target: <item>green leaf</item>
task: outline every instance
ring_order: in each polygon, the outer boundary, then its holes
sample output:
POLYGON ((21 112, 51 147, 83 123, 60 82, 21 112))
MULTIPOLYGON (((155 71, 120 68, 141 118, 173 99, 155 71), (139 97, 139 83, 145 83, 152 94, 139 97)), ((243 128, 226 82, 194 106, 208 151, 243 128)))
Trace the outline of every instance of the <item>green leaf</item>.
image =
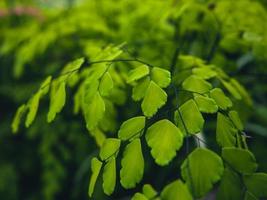
POLYGON ((224 86, 233 97, 238 100, 241 100, 242 98, 239 92, 238 91, 231 83, 226 81, 222 79, 220 79, 222 83, 224 86))
POLYGON ((98 176, 102 166, 102 162, 98 160, 98 159, 94 157, 93 159, 92 157, 91 164, 91 168, 92 174, 90 180, 88 193, 91 198, 92 195, 94 190, 95 184, 97 180, 98 176))
POLYGON ((244 174, 249 173, 253 173, 257 169, 257 165, 256 160, 254 156, 250 151, 243 149, 232 147, 227 147, 222 149, 222 156, 224 160, 230 167, 235 169, 237 171, 244 174))
POLYGON ((179 129, 173 123, 166 119, 164 119, 155 123, 151 126, 148 129, 146 133, 146 140, 148 144, 148 145, 151 149, 151 153, 156 163, 163 166, 163 165, 167 165, 175 156, 176 155, 176 151, 179 150, 182 145, 183 141, 183 135, 179 129))
POLYGON ((137 83, 138 84, 134 86, 132 92, 132 96, 133 100, 138 101, 144 98, 145 95, 150 82, 150 80, 147 76, 147 78, 145 78, 141 80, 137 83))
POLYGON ((213 70, 210 66, 203 66, 201 67, 193 68, 192 73, 193 71, 193 74, 203 79, 209 79, 215 77, 217 74, 217 72, 213 70))
POLYGON ((218 112, 217 117, 217 121, 216 136, 216 140, 218 144, 222 147, 231 147, 235 146, 236 142, 236 139, 237 131, 234 127, 232 123, 229 119, 229 118, 223 115, 222 113, 218 112))
POLYGON ((115 187, 116 183, 116 160, 114 156, 113 156, 107 163, 104 167, 103 176, 103 189, 105 194, 110 195, 114 192, 115 187))
POLYGON ((49 111, 47 116, 47 120, 49 123, 53 121, 55 118, 57 113, 58 113, 61 111, 65 104, 66 99, 65 82, 57 83, 59 82, 54 82, 54 85, 52 85, 52 88, 50 100, 50 104, 49 111))
POLYGON ((147 184, 145 184, 142 189, 143 194, 149 199, 153 199, 156 195, 157 197, 157 191, 155 191, 155 190, 151 185, 147 184))
POLYGON ((106 139, 106 137, 104 133, 98 128, 95 129, 90 131, 91 135, 95 138, 96 144, 100 147, 101 147, 106 139))
POLYGON ((81 58, 77 59, 67 64, 62 71, 61 75, 62 74, 66 74, 67 73, 69 75, 71 73, 78 71, 83 63, 84 63, 84 58, 81 58))
POLYGON ((248 191, 252 193, 254 195, 259 198, 266 198, 267 196, 267 174, 265 173, 256 173, 249 175, 245 175, 244 178, 244 182, 248 191))
POLYGON ((85 103, 89 104, 88 103, 92 102, 93 99, 95 95, 98 91, 99 85, 99 81, 94 79, 86 79, 84 83, 82 92, 84 104, 85 103))
POLYGON ((157 111, 160 108, 166 103, 167 99, 167 95, 164 90, 159 87, 154 81, 150 81, 150 83, 145 94, 141 107, 142 107, 142 110, 145 116, 150 117, 152 117, 157 111))
POLYGON ((243 188, 242 183, 240 177, 234 172, 227 168, 225 168, 224 173, 222 177, 218 192, 217 196, 217 200, 240 200, 242 199, 243 191, 242 192, 243 188))
POLYGON ((187 134, 186 130, 181 117, 179 112, 178 111, 177 109, 174 114, 174 121, 176 126, 180 129, 184 136, 188 135, 187 134))
POLYGON ((198 93, 202 94, 206 93, 211 90, 212 86, 211 84, 195 75, 192 75, 183 81, 182 85, 184 89, 189 91, 198 93))
POLYGON ((25 126, 28 127, 31 125, 35 118, 38 110, 40 97, 41 93, 39 92, 37 92, 30 100, 28 104, 27 105, 29 109, 29 111, 26 118, 25 126))
POLYGON ((223 163, 220 157, 215 153, 207 149, 203 148, 197 148, 191 153, 183 163, 181 167, 181 171, 183 179, 185 180, 187 185, 190 189, 192 193, 195 198, 200 198, 207 194, 213 187, 213 184, 220 180, 223 173, 224 168, 223 163))
POLYGON ((222 109, 225 110, 231 107, 232 107, 232 101, 226 96, 225 95, 223 91, 219 88, 216 88, 212 90, 211 89, 210 94, 211 98, 213 98, 218 106, 222 109))
POLYGON ((181 180, 178 180, 171 183, 164 187, 164 188, 161 194, 161 199, 164 200, 174 200, 178 199, 185 200, 193 200, 193 199, 187 187, 181 180))
POLYGON ((149 67, 146 65, 142 65, 130 71, 129 76, 128 74, 127 82, 130 83, 131 83, 144 77, 149 74, 149 67))
POLYGON ((103 96, 108 96, 114 85, 113 86, 113 81, 111 77, 109 72, 106 72, 102 78, 101 79, 99 86, 99 91, 102 97, 103 96))
POLYGON ((190 134, 194 134, 200 132, 202 129, 204 124, 204 120, 194 100, 190 99, 182 105, 179 109, 182 119, 183 120, 187 130, 190 134))
POLYGON ((156 67, 153 67, 152 71, 151 72, 151 77, 154 82, 159 86, 162 88, 165 88, 170 84, 171 80, 171 74, 168 70, 156 67))
POLYGON ((132 200, 149 200, 146 196, 140 193, 136 193, 131 199, 132 200))
POLYGON ((234 86, 241 95, 244 100, 245 100, 248 105, 252 105, 253 104, 252 100, 250 96, 244 87, 236 80, 232 78, 233 79, 230 79, 231 84, 234 86))
POLYGON ((115 138, 107 138, 104 142, 102 146, 101 147, 99 155, 101 159, 102 161, 103 159, 103 161, 108 159, 112 156, 116 154, 119 150, 121 141, 119 139, 115 138))
POLYGON ((52 80, 52 76, 48 76, 42 83, 39 90, 41 92, 41 96, 42 96, 46 95, 49 91, 51 82, 52 80))
POLYGON ((105 103, 101 96, 100 95, 98 91, 94 96, 90 104, 85 104, 83 108, 86 121, 86 125, 88 129, 88 130, 92 130, 98 125, 99 121, 103 118, 105 111, 105 103))
POLYGON ((144 116, 139 116, 130 119, 124 122, 123 123, 120 128, 118 133, 118 137, 122 140, 127 140, 136 138, 133 136, 140 136, 143 131, 143 130, 145 126, 145 120, 146 120, 144 116))
POLYGON ((197 104, 198 107, 201 112, 206 113, 216 113, 218 111, 218 107, 215 101, 212 99, 211 98, 200 95, 194 95, 194 99, 197 104))
POLYGON ((23 116, 27 109, 26 105, 24 104, 20 106, 17 110, 11 126, 12 130, 13 133, 17 133, 17 131, 18 131, 22 116, 23 116))
POLYGON ((243 123, 242 122, 240 118, 238 113, 236 113, 238 112, 233 110, 231 111, 230 111, 228 115, 229 115, 230 119, 231 119, 235 126, 238 130, 243 131, 244 129, 243 123))
POLYGON ((122 169, 121 167, 120 174, 120 181, 123 187, 127 189, 136 187, 136 184, 140 182, 143 176, 144 168, 144 160, 142 152, 141 144, 140 139, 134 139, 132 142, 127 145, 124 151, 123 156, 121 163, 122 169))

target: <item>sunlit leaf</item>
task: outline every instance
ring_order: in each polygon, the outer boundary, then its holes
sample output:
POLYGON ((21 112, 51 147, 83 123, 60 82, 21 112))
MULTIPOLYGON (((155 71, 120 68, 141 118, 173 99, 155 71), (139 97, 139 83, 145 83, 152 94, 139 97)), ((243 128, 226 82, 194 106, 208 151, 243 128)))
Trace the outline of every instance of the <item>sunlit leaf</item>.
POLYGON ((194 99, 197 104, 198 107, 201 112, 206 113, 216 113, 218 111, 218 107, 215 101, 211 98, 200 95, 195 95, 194 99))
POLYGON ((134 86, 132 92, 132 96, 133 100, 138 101, 144 98, 145 95, 150 82, 150 80, 147 76, 147 78, 145 78, 141 80, 137 83, 138 84, 134 86))
POLYGON ((145 195, 140 193, 136 193, 131 199, 132 200, 149 200, 145 195))
POLYGON ((224 93, 220 88, 216 88, 212 90, 211 89, 210 94, 211 98, 213 98, 218 106, 222 109, 225 110, 231 107, 232 107, 232 102, 224 93))
POLYGON ((113 87, 113 81, 111 77, 109 72, 106 72, 102 78, 101 79, 99 86, 99 91, 102 96, 106 96, 109 95, 109 94, 113 87))
POLYGON ((151 185, 147 184, 145 184, 142 189, 143 194, 149 199, 153 199, 156 195, 157 197, 157 192, 151 185))
POLYGON ((50 104, 49 111, 47 116, 47 120, 48 122, 52 122, 55 118, 57 113, 58 113, 61 111, 65 104, 66 99, 65 82, 63 82, 59 83, 55 82, 54 88, 52 88, 50 100, 50 104))
POLYGON ((149 74, 149 67, 146 65, 142 65, 130 71, 129 76, 128 74, 127 82, 130 83, 131 83, 144 77, 149 74))
POLYGON ((193 68, 192 72, 194 72, 192 73, 203 79, 209 79, 215 77, 217 75, 216 71, 215 71, 209 66, 203 66, 201 67, 193 68))
POLYGON ((163 192, 162 190, 161 196, 162 200, 173 200, 177 199, 188 200, 193 200, 193 199, 187 187, 181 180, 178 180, 171 183, 164 187, 163 192))
POLYGON ((121 141, 119 139, 113 138, 107 138, 104 142, 102 146, 101 147, 99 155, 101 159, 102 160, 106 160, 110 158, 114 155, 116 155, 116 154, 119 150, 121 141))
POLYGON ((98 91, 94 96, 90 104, 85 104, 83 109, 86 121, 86 125, 88 129, 88 130, 92 130, 96 127, 99 122, 103 117, 105 112, 105 103, 101 96, 100 95, 98 91))
POLYGON ((91 161, 91 168, 92 174, 90 180, 88 193, 91 198, 92 195, 94 190, 95 184, 97 180, 98 176, 102 166, 102 162, 97 159, 98 158, 93 158, 91 161))
POLYGON ((136 187, 136 184, 140 182, 143 176, 144 170, 144 160, 142 152, 141 144, 140 139, 134 139, 132 142, 127 145, 124 151, 123 156, 121 163, 122 169, 121 167, 120 174, 120 181, 123 187, 127 189, 136 187))
POLYGON ((179 129, 173 123, 168 120, 164 119, 159 121, 155 123, 151 126, 148 129, 146 133, 146 140, 148 144, 148 145, 151 149, 151 153, 156 163, 163 166, 163 165, 167 165, 174 157, 176 155, 176 151, 179 150, 183 143, 183 135, 179 129))
POLYGON ((160 88, 157 84, 152 81, 150 81, 150 83, 148 87, 144 98, 141 106, 143 111, 144 115, 148 117, 152 117, 157 111, 160 108, 166 103, 167 99, 167 95, 164 90, 160 88))
POLYGON ((114 192, 115 187, 116 183, 116 160, 114 156, 105 164, 103 174, 103 189, 105 194, 110 195, 114 192))
POLYGON ((188 132, 192 134, 194 134, 200 132, 202 129, 204 124, 204 120, 194 100, 190 99, 182 105, 179 109, 183 121, 185 125, 188 132))
POLYGON ((41 93, 39 92, 37 92, 30 100, 28 104, 27 105, 29 109, 29 111, 26 118, 25 126, 28 127, 31 125, 35 118, 38 110, 40 97, 41 93))
POLYGON ((210 89, 211 91, 212 86, 211 84, 195 75, 192 75, 185 79, 182 85, 184 89, 189 91, 198 93, 202 94, 207 93, 210 89))
POLYGON ((165 88, 170 84, 171 80, 171 75, 169 71, 168 70, 156 67, 153 67, 152 72, 151 70, 151 75, 152 79, 156 84, 162 88, 165 88))
POLYGON ((200 198, 204 196, 213 188, 213 184, 220 180, 223 173, 224 168, 222 160, 218 155, 211 151, 207 149, 203 148, 197 148, 191 153, 190 154, 183 163, 181 167, 182 172, 182 176, 194 197, 196 198, 200 198))
POLYGON ((17 133, 17 131, 18 131, 22 116, 23 116, 26 111, 27 108, 25 104, 22 105, 17 109, 14 119, 13 119, 11 127, 12 127, 12 131, 13 133, 17 133))
POLYGON ((133 139, 134 136, 140 136, 145 126, 145 117, 143 116, 139 116, 130 119, 124 122, 123 123, 120 128, 118 133, 118 137, 122 140, 126 140, 133 139))

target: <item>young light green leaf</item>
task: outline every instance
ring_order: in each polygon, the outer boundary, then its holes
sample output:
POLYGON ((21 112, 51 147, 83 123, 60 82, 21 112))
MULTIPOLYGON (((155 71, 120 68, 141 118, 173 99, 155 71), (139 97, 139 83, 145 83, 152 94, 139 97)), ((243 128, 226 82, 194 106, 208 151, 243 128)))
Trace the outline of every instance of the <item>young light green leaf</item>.
POLYGON ((127 145, 124 151, 123 156, 121 163, 122 169, 121 167, 120 174, 120 181, 123 187, 127 189, 136 187, 136 184, 140 182, 143 176, 144 168, 144 160, 142 152, 141 144, 140 139, 134 139, 132 142, 127 145))
POLYGON ((238 113, 236 113, 238 112, 233 110, 228 113, 228 114, 230 118, 238 130, 243 131, 244 129, 243 123, 242 122, 240 118, 238 113))
POLYGON ((104 142, 102 146, 101 147, 99 155, 101 159, 102 161, 103 159, 103 161, 108 159, 112 157, 110 156, 116 155, 119 150, 121 141, 119 139, 115 138, 107 138, 104 142))
POLYGON ((246 174, 252 173, 256 171, 258 164, 257 166, 256 160, 254 156, 251 152, 247 150, 234 147, 227 147, 222 149, 222 156, 225 162, 237 171, 241 173, 246 174))
POLYGON ((130 83, 131 83, 144 77, 149 74, 149 67, 146 65, 142 65, 130 71, 129 76, 128 74, 127 82, 130 83))
POLYGON ((139 116, 130 119, 124 122, 123 123, 120 128, 118 133, 118 137, 122 140, 127 140, 135 138, 134 136, 140 136, 145 126, 145 117, 143 116, 139 116))
POLYGON ((41 92, 37 92, 30 100, 27 105, 29 109, 29 111, 26 118, 25 126, 28 127, 31 125, 35 118, 38 110, 40 97, 41 96, 41 92))
POLYGON ((17 131, 18 131, 22 116, 23 116, 27 109, 26 105, 24 104, 20 106, 17 110, 11 126, 12 130, 13 133, 17 133, 17 131))
POLYGON ((197 104, 198 107, 201 112, 206 113, 216 113, 218 111, 218 107, 215 101, 211 98, 200 95, 193 95, 195 96, 194 99, 197 104))
POLYGON ((94 96, 90 104, 85 104, 83 107, 85 117, 86 121, 86 125, 88 129, 88 130, 92 130, 98 125, 99 121, 103 118, 105 111, 105 103, 101 96, 100 95, 98 91, 94 96))
POLYGON ((243 188, 242 183, 240 177, 236 173, 231 170, 227 168, 225 168, 224 173, 221 180, 218 192, 217 197, 218 200, 237 200, 242 199, 243 191, 242 192, 243 188))
POLYGON ((156 84, 162 88, 165 88, 170 84, 171 80, 171 74, 168 70, 156 67, 153 67, 152 72, 151 70, 151 75, 152 79, 156 84))
POLYGON ((115 187, 116 183, 116 160, 114 156, 107 162, 108 163, 104 166, 103 177, 103 189, 105 194, 110 195, 114 192, 115 187))
POLYGON ((79 70, 81 66, 84 62, 84 58, 80 58, 78 59, 77 59, 67 64, 62 71, 62 74, 71 73, 73 73, 79 70))
POLYGON ((85 80, 82 90, 83 99, 84 103, 88 103, 87 104, 91 103, 94 97, 98 90, 99 86, 99 81, 94 79, 92 80, 89 79, 85 80))
POLYGON ((168 120, 164 119, 155 123, 151 126, 148 129, 146 133, 146 140, 148 144, 148 145, 151 149, 151 153, 157 164, 162 166, 166 165, 175 157, 177 149, 178 150, 179 150, 183 143, 183 135, 181 131, 171 122, 168 120))
POLYGON ((179 109, 182 119, 183 120, 187 130, 190 134, 194 134, 200 132, 202 129, 204 124, 204 120, 194 100, 190 99, 182 105, 179 109))
POLYGON ((178 199, 185 200, 193 200, 193 199, 186 185, 180 180, 177 180, 173 182, 164 187, 164 188, 161 194, 161 199, 164 200, 174 200, 178 199))
POLYGON ((183 179, 185 180, 188 187, 195 198, 200 198, 207 194, 213 187, 213 184, 220 180, 223 173, 224 168, 222 160, 217 154, 212 151, 209 150, 204 148, 197 148, 191 153, 183 163, 181 167, 181 171, 183 179))
POLYGON ((94 157, 93 159, 92 157, 91 164, 91 168, 92 174, 90 180, 88 193, 91 198, 92 195, 94 190, 95 184, 97 180, 98 176, 102 166, 102 162, 98 160, 98 159, 94 157))
POLYGON ((213 98, 218 106, 222 109, 225 110, 233 106, 232 102, 224 93, 220 88, 214 88, 214 89, 210 91, 210 95, 212 99, 213 98))
POLYGON ((48 76, 42 83, 39 90, 41 92, 41 96, 42 96, 46 95, 49 91, 51 82, 52 80, 52 76, 48 76))
POLYGON ((55 82, 54 81, 54 85, 51 86, 54 88, 52 88, 50 100, 50 104, 49 111, 47 116, 47 120, 49 123, 53 121, 55 118, 57 113, 58 113, 61 111, 65 104, 66 99, 65 82, 59 82, 61 83, 55 82))
POLYGON ((145 95, 150 82, 150 80, 147 76, 147 78, 145 78, 141 80, 137 83, 138 84, 134 86, 132 92, 132 96, 133 100, 138 101, 144 98, 145 95))
POLYGON ((252 173, 254 174, 246 175, 244 177, 244 182, 249 192, 250 192, 258 198, 266 198, 267 196, 267 174, 265 173, 252 173))
POLYGON ((206 93, 211 90, 212 86, 211 84, 199 77, 195 75, 192 75, 183 81, 182 85, 184 89, 189 91, 198 93, 202 94, 206 93))
POLYGON ((136 193, 132 198, 131 200, 149 200, 146 196, 140 193, 136 193))
POLYGON ((99 86, 99 91, 102 97, 103 96, 108 96, 113 87, 113 82, 112 77, 111 77, 109 72, 106 72, 102 78, 101 79, 99 86))
POLYGON ((142 189, 143 194, 149 199, 152 199, 157 196, 157 192, 151 185, 147 184, 145 184, 142 189))
POLYGON ((167 95, 164 90, 159 87, 154 81, 150 81, 150 83, 148 87, 144 98, 141 106, 143 111, 144 115, 148 117, 152 117, 157 111, 160 108, 166 103, 167 99, 167 95))
POLYGON ((215 71, 209 66, 203 66, 201 67, 193 68, 192 72, 197 76, 203 79, 209 79, 215 77, 217 75, 216 71, 215 71))
POLYGON ((106 137, 104 133, 98 128, 94 128, 96 129, 90 131, 91 135, 95 138, 96 144, 100 147, 101 147, 106 139, 106 137))
POLYGON ((231 147, 235 146, 236 142, 236 139, 237 131, 234 127, 232 123, 229 119, 229 118, 223 115, 222 113, 218 112, 217 117, 217 121, 216 136, 216 140, 218 144, 222 147, 231 147))

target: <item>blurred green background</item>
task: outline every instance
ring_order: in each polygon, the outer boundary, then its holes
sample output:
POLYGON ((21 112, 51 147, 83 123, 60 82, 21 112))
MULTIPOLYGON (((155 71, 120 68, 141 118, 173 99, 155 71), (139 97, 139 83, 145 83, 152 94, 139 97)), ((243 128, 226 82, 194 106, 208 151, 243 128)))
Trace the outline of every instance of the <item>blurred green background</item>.
MULTIPOLYGON (((57 73, 67 62, 82 56, 90 57, 95 48, 99 48, 111 43, 116 44, 127 42, 127 47, 131 54, 158 66, 166 66, 170 64, 173 51, 179 46, 182 53, 198 56, 222 68, 237 79, 245 86, 253 100, 253 107, 240 105, 238 109, 242 114, 243 119, 246 123, 246 133, 251 136, 249 144, 259 163, 260 171, 267 171, 267 68, 267 4, 265 0, 245 0, 241 1, 213 0, 169 0, 165 1, 157 0, 47 0, 0 0, 0 199, 10 200, 23 199, 28 200, 43 199, 47 200, 72 199, 88 199, 87 192, 90 169, 90 160, 97 152, 97 147, 94 141, 87 132, 82 117, 72 115, 71 100, 65 109, 52 124, 46 124, 46 117, 48 100, 43 101, 38 112, 38 116, 32 127, 28 129, 22 128, 17 135, 12 134, 10 126, 17 107, 26 101, 38 87, 40 82, 48 75, 57 73)), ((118 190, 113 199, 128 199, 132 192, 118 190)), ((153 173, 159 168, 155 168, 145 180, 160 186, 162 180, 153 180, 153 173)), ((98 194, 98 199, 106 199, 102 194, 98 194)), ((73 91, 69 91, 69 98, 73 91)))

